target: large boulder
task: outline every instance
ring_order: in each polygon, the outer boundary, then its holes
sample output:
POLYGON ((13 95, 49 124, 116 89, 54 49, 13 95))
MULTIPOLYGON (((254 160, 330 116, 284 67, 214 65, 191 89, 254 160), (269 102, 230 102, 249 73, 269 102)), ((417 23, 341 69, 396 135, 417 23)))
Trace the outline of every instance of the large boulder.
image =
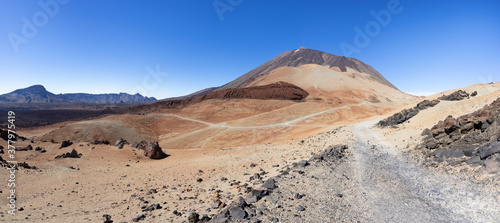
POLYGON ((144 148, 144 155, 152 159, 161 159, 167 157, 167 154, 164 153, 158 143, 159 142, 148 142, 144 148))

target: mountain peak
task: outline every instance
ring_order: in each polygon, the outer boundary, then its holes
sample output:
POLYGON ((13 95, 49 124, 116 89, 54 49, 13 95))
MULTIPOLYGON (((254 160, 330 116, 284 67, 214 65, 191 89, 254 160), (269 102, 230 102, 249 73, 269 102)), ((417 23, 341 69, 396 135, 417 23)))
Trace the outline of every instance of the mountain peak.
POLYGON ((297 49, 293 51, 295 52, 295 53, 305 49, 307 49, 303 46, 297 49))
POLYGON ((38 84, 37 85, 33 85, 29 87, 23 89, 19 89, 15 91, 30 92, 47 92, 46 88, 42 85, 38 84))
POLYGON ((308 64, 315 64, 323 66, 338 67, 342 72, 346 72, 348 67, 358 72, 370 75, 370 78, 390 87, 396 89, 398 89, 388 81, 377 71, 372 67, 354 58, 339 56, 313 49, 307 49, 303 46, 298 49, 284 52, 276 57, 251 71, 241 76, 235 80, 219 88, 218 90, 234 88, 240 87, 250 80, 260 75, 268 73, 277 68, 282 67, 299 67, 308 64))

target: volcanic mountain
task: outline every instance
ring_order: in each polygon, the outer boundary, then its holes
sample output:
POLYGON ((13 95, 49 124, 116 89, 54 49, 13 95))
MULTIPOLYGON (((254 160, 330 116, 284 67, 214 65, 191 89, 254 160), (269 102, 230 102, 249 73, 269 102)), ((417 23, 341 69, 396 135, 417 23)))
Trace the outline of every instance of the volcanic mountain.
POLYGON ((216 90, 232 88, 237 88, 245 85, 249 81, 259 76, 270 72, 281 67, 299 67, 308 64, 315 64, 332 68, 336 67, 342 72, 347 72, 347 68, 349 68, 356 72, 368 74, 370 79, 381 83, 395 89, 398 89, 388 81, 377 71, 372 67, 356 59, 342 56, 338 56, 320 51, 311 49, 307 49, 303 47, 295 50, 287 51, 247 73, 233 81, 224 85, 216 90))
POLYGON ((145 97, 139 94, 133 95, 128 94, 124 93, 116 94, 94 94, 78 93, 58 94, 54 94, 46 90, 44 86, 40 85, 34 85, 27 88, 21 89, 16 90, 12 92, 6 94, 0 95, 0 103, 61 103, 72 102, 95 103, 140 103, 147 102, 156 101, 156 99, 152 97, 145 97))

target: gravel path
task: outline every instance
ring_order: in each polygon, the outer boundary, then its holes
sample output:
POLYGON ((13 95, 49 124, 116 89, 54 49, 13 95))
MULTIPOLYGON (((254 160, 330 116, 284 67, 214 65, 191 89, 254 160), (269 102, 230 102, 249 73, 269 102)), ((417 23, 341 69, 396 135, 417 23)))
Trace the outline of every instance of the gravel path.
MULTIPOLYGON (((353 134, 352 140, 349 144, 348 155, 340 160, 334 158, 321 161, 311 161, 310 165, 305 166, 299 165, 291 169, 290 174, 279 177, 277 184, 278 188, 271 194, 253 205, 262 212, 264 216, 257 218, 265 222, 426 222, 500 222, 500 189, 492 184, 481 184, 465 181, 457 176, 442 173, 435 169, 431 169, 420 166, 413 160, 396 148, 391 147, 372 130, 373 122, 363 122, 345 128, 340 134, 353 134)), ((336 144, 334 135, 326 135, 324 140, 331 140, 332 145, 336 144)))

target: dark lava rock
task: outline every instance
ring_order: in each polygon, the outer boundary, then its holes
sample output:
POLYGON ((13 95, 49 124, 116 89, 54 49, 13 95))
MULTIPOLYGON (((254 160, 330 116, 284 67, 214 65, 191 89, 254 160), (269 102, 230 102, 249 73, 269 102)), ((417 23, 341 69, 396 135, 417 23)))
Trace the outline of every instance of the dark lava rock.
POLYGON ((111 216, 107 214, 104 214, 103 217, 103 222, 106 223, 111 223, 114 221, 111 220, 111 216))
POLYGON ((477 96, 478 92, 477 94, 477 91, 473 91, 475 92, 472 92, 470 96, 473 97, 477 96))
POLYGON ((226 222, 230 220, 230 219, 234 219, 238 220, 245 219, 248 215, 248 214, 245 210, 245 208, 250 207, 242 197, 238 197, 223 211, 218 215, 214 217, 214 222, 226 222))
POLYGON ((306 210, 303 206, 299 205, 297 208, 298 211, 305 211, 306 210))
POLYGON ((437 100, 428 101, 430 100, 425 100, 417 104, 416 108, 419 110, 424 110, 428 108, 433 107, 440 103, 440 102, 441 101, 437 100))
POLYGON ((298 200, 303 198, 304 196, 304 195, 297 193, 294 195, 294 198, 298 200))
MULTIPOLYGON (((3 140, 8 141, 9 139, 9 134, 8 130, 4 130, 0 129, 0 138, 5 139, 3 140)), ((17 137, 18 138, 20 137, 15 133, 11 132, 11 136, 12 135, 15 137, 10 139, 12 141, 17 141, 17 137)))
POLYGON ((56 156, 55 159, 66 158, 79 158, 83 155, 80 153, 79 155, 78 153, 74 148, 72 151, 61 155, 56 156))
POLYGON ((442 96, 437 99, 448 101, 459 101, 464 99, 469 98, 469 94, 466 92, 462 90, 457 90, 459 91, 456 91, 451 94, 442 96))
POLYGON ((444 120, 439 122, 429 130, 423 130, 422 135, 426 136, 421 144, 417 148, 421 149, 428 154, 435 157, 437 162, 447 161, 451 162, 450 159, 468 157, 472 157, 465 161, 468 165, 481 165, 482 161, 495 154, 500 153, 500 97, 492 103, 470 114, 464 115, 457 118, 449 116, 444 120), (437 150, 434 152, 430 151, 437 150))
POLYGON ((481 147, 478 149, 479 155, 481 159, 485 159, 494 154, 499 153, 500 153, 500 142, 496 141, 494 142, 493 142, 481 147))
POLYGON ((301 160, 300 162, 299 160, 299 165, 303 167, 305 167, 311 164, 306 160, 301 160))
POLYGON ((419 113, 419 110, 415 108, 411 108, 409 109, 405 109, 400 112, 393 115, 385 119, 380 121, 378 124, 380 126, 384 126, 382 127, 388 126, 392 126, 400 124, 406 121, 415 116, 419 113))
POLYGON ((262 184, 262 187, 270 190, 277 188, 275 180, 272 178, 268 178, 270 179, 266 180, 264 184, 262 184))
POLYGON ((115 146, 119 147, 118 148, 118 149, 122 149, 123 148, 125 144, 129 144, 127 141, 122 138, 118 139, 115 143, 115 146))
POLYGON ((110 142, 106 140, 95 140, 90 144, 98 145, 102 145, 100 144, 105 145, 110 145, 110 142))
POLYGON ((188 217, 188 222, 191 223, 196 223, 200 222, 199 215, 198 213, 194 212, 190 212, 189 216, 188 217))
POLYGON ((131 220, 134 222, 138 222, 145 219, 146 217, 146 215, 145 214, 142 214, 138 215, 134 218, 131 220))
POLYGON ((144 155, 152 159, 162 159, 168 156, 168 155, 164 153, 158 143, 159 142, 148 142, 144 149, 144 155))
POLYGON ((30 145, 29 145, 25 147, 17 147, 16 146, 15 151, 26 151, 33 150, 33 147, 30 145))
POLYGON ((159 204, 151 204, 153 205, 145 206, 142 208, 142 211, 146 211, 148 212, 156 210, 162 209, 162 206, 159 204))
POLYGON ((254 190, 256 189, 252 190, 251 191, 248 195, 245 200, 248 203, 255 203, 261 199, 265 196, 266 196, 271 192, 267 190, 254 190))
POLYGON ((424 100, 416 105, 415 107, 409 109, 405 109, 400 112, 393 115, 385 119, 380 121, 377 125, 384 127, 389 126, 395 126, 402 123, 407 121, 418 114, 420 110, 424 110, 428 108, 433 107, 439 103, 441 101, 437 100, 430 101, 428 100, 424 100))
POLYGON ((222 206, 222 202, 220 200, 216 200, 212 206, 212 209, 217 209, 222 206))
POLYGON ((65 140, 67 141, 63 141, 61 144, 60 148, 58 149, 60 149, 71 146, 73 143, 69 140, 65 140))
POLYGON ((29 163, 24 162, 23 163, 19 163, 18 166, 21 167, 25 168, 26 169, 37 169, 37 167, 35 166, 31 166, 27 164, 29 163))

